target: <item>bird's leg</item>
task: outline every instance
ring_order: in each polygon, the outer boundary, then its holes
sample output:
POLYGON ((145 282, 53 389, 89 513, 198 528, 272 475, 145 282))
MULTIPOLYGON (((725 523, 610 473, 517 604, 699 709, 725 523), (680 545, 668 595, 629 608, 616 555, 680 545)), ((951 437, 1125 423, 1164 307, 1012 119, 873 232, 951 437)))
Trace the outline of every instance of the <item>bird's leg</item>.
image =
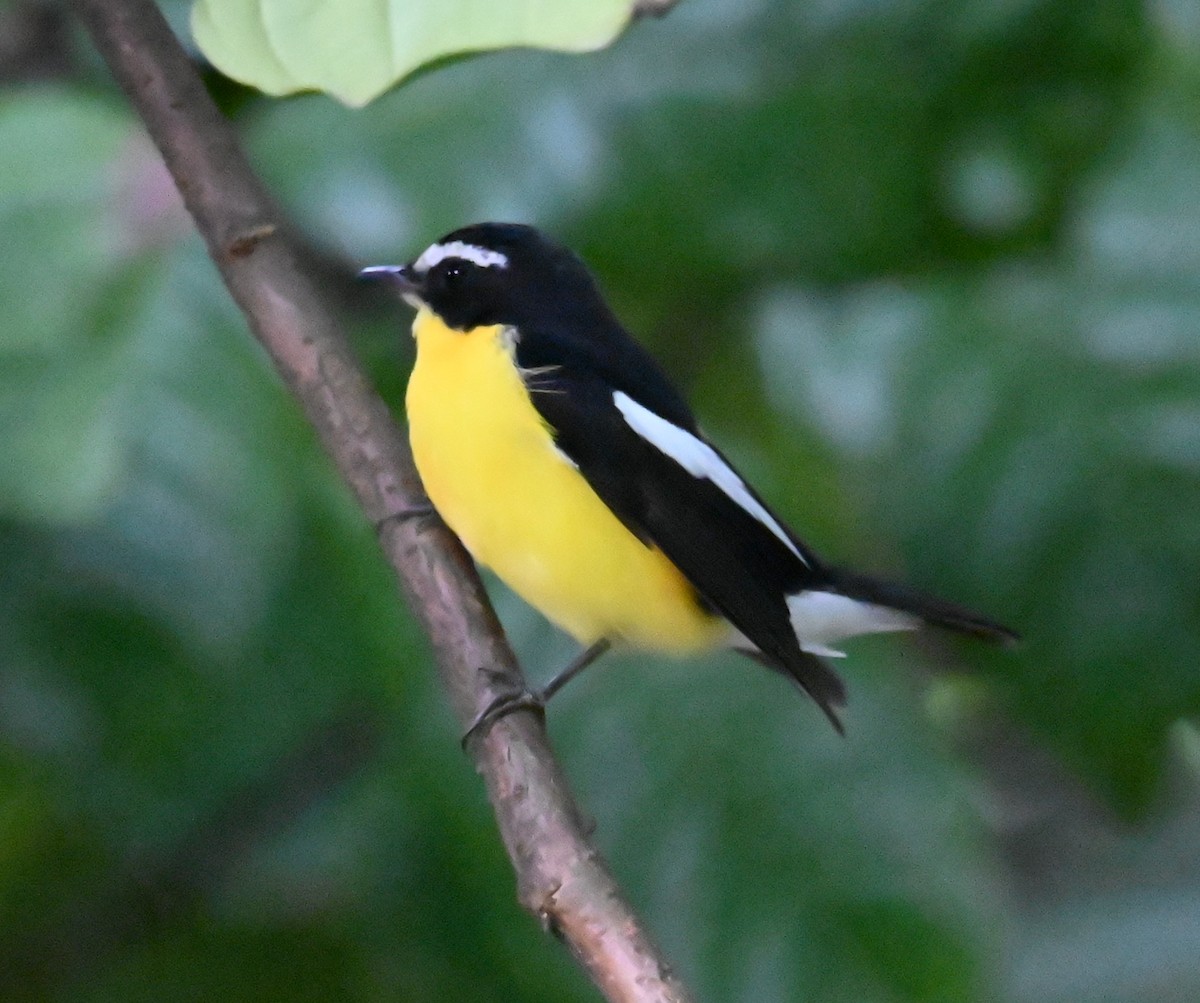
POLYGON ((601 638, 577 654, 574 659, 557 674, 536 694, 540 700, 544 704, 570 681, 611 649, 611 642, 605 638, 601 638))
POLYGON ((492 725, 498 719, 520 709, 542 712, 546 703, 567 683, 607 652, 612 647, 609 640, 602 638, 580 652, 540 690, 504 695, 498 697, 476 717, 463 736, 461 742, 465 748, 470 739, 492 725))

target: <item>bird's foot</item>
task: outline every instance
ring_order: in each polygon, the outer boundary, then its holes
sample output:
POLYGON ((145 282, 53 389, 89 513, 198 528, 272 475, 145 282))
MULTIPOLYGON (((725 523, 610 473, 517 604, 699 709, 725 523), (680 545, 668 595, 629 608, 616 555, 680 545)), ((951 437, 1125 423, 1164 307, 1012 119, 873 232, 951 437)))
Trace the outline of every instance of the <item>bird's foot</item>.
POLYGON ((496 698, 478 715, 462 737, 461 744, 465 750, 472 738, 486 730, 499 719, 517 710, 532 710, 544 719, 545 705, 562 687, 610 649, 611 641, 601 638, 582 651, 541 689, 533 691, 526 689, 518 693, 509 693, 496 698))
POLYGON ((472 739, 484 733, 501 718, 519 710, 531 711, 544 718, 546 698, 543 691, 533 691, 525 690, 517 693, 504 694, 496 698, 482 711, 478 714, 461 738, 461 744, 465 751, 472 739))

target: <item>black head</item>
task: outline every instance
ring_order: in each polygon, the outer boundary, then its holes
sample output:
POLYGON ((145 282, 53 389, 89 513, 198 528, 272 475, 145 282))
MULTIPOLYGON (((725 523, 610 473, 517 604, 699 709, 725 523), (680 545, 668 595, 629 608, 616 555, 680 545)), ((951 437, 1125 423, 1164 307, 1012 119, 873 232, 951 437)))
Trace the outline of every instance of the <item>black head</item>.
POLYGON ((521 327, 553 325, 598 309, 606 318, 609 314, 585 265, 571 252, 528 225, 504 223, 480 223, 451 232, 429 247, 409 265, 368 267, 361 276, 392 281, 404 298, 415 306, 427 306, 451 328, 465 331, 483 325, 503 324, 521 327))

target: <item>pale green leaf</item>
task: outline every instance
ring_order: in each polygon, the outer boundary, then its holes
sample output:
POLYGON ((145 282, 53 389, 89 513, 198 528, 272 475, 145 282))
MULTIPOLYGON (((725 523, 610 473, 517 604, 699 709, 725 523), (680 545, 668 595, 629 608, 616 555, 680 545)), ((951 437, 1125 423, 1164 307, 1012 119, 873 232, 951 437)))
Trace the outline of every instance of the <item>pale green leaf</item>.
POLYGON ((401 0, 300 0, 200 0, 193 9, 192 30, 198 44, 222 73, 275 95, 305 90, 325 91, 352 107, 364 105, 423 65, 451 55, 513 47, 530 47, 573 52, 594 50, 610 43, 633 15, 630 0, 513 0, 503 3, 478 0, 414 3, 401 0))
POLYGON ((192 9, 191 28, 196 42, 217 67, 231 77, 252 85, 269 94, 281 95, 305 89, 305 83, 291 74, 273 50, 258 3, 252 2, 198 3, 192 9))
POLYGON ((0 102, 0 176, 6 180, 0 207, 0 230, 17 252, 0 255, 0 440, 0 512, 51 520, 75 520, 93 513, 112 487, 120 460, 116 431, 119 424, 120 338, 110 329, 121 293, 114 281, 130 263, 129 248, 120 246, 121 171, 131 165, 124 157, 136 135, 130 120, 102 103, 47 89, 0 102))

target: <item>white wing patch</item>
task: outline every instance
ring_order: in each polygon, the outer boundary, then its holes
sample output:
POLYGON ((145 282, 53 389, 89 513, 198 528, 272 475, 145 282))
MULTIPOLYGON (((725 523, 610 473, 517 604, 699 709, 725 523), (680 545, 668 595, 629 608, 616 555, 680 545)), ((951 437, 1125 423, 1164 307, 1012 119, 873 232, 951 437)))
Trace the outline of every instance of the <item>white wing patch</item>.
POLYGON ((740 477, 710 445, 651 411, 621 391, 614 391, 613 401, 627 423, 636 433, 695 477, 709 480, 734 502, 777 537, 804 565, 808 563, 780 525, 750 492, 740 477))
POLYGON ((434 244, 427 248, 413 264, 414 271, 423 275, 442 261, 449 258, 463 259, 483 268, 495 267, 503 269, 508 267, 509 261, 508 257, 500 252, 459 241, 451 241, 446 243, 434 244))
POLYGON ((844 639, 864 634, 918 629, 920 619, 911 614, 834 593, 814 590, 807 590, 786 597, 792 627, 802 650, 812 654, 843 658, 845 653, 829 646, 844 639))

